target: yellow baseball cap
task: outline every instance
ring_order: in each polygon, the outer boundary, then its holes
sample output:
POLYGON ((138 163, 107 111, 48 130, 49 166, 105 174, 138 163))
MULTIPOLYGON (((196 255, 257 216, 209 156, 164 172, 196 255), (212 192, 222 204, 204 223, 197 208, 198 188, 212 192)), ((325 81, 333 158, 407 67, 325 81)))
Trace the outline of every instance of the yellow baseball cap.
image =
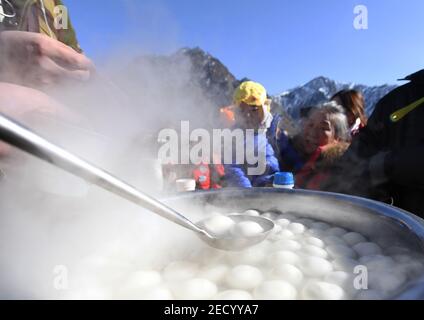
POLYGON ((234 94, 233 100, 234 104, 238 106, 243 103, 254 106, 264 106, 267 102, 267 93, 265 88, 259 83, 251 81, 247 81, 240 84, 240 85, 236 90, 234 94))

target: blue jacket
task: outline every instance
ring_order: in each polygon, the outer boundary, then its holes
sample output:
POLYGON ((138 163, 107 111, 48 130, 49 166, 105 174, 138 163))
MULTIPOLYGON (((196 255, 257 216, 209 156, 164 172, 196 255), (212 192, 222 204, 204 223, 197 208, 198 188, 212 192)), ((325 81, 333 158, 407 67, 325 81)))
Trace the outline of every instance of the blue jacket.
MULTIPOLYGON (((256 156, 259 150, 265 150, 266 154, 266 168, 264 173, 260 175, 248 175, 248 167, 255 167, 258 165, 248 165, 247 163, 239 165, 237 164, 225 165, 226 182, 228 187, 240 187, 244 188, 259 187, 264 187, 273 183, 273 174, 279 171, 279 166, 277 158, 275 156, 274 151, 267 139, 266 135, 258 133, 254 137, 254 146, 256 156), (259 148, 260 145, 263 148, 259 148)), ((235 161, 235 156, 233 156, 233 160, 235 161)))
POLYGON ((291 139, 283 132, 281 132, 276 141, 277 147, 277 151, 278 157, 280 162, 279 162, 281 170, 295 173, 299 171, 305 164, 304 160, 300 154, 296 150, 293 145, 293 139, 291 139))

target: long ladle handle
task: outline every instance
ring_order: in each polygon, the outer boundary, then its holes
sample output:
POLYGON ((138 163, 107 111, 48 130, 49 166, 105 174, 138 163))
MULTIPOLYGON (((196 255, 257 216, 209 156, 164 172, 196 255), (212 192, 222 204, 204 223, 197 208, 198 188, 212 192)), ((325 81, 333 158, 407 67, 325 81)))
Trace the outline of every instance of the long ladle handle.
POLYGON ((62 169, 83 179, 147 209, 169 220, 193 231, 207 235, 207 233, 198 227, 188 219, 177 212, 112 175, 65 150, 49 142, 29 129, 1 113, 0 114, 0 139, 53 165, 62 169))

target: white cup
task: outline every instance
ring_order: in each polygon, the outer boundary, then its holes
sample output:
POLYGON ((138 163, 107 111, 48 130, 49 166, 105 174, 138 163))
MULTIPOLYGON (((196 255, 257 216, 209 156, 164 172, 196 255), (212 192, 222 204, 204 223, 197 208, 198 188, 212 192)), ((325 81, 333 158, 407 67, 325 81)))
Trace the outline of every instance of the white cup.
POLYGON ((196 181, 193 179, 179 179, 177 180, 176 181, 176 188, 177 192, 184 192, 195 191, 196 189, 196 181))

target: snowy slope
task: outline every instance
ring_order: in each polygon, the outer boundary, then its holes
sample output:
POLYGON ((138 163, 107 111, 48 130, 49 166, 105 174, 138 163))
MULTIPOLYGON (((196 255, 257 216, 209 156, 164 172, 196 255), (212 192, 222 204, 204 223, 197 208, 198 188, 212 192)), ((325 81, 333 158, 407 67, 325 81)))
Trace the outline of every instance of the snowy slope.
POLYGON ((364 95, 366 106, 366 111, 369 116, 371 114, 377 102, 384 96, 395 88, 397 87, 392 85, 372 86, 368 86, 351 83, 339 83, 325 77, 320 76, 303 85, 286 91, 281 94, 274 97, 275 101, 283 106, 283 109, 287 111, 294 119, 298 119, 300 114, 300 109, 304 107, 315 106, 321 103, 328 101, 334 94, 343 89, 353 89, 361 91, 364 95))

